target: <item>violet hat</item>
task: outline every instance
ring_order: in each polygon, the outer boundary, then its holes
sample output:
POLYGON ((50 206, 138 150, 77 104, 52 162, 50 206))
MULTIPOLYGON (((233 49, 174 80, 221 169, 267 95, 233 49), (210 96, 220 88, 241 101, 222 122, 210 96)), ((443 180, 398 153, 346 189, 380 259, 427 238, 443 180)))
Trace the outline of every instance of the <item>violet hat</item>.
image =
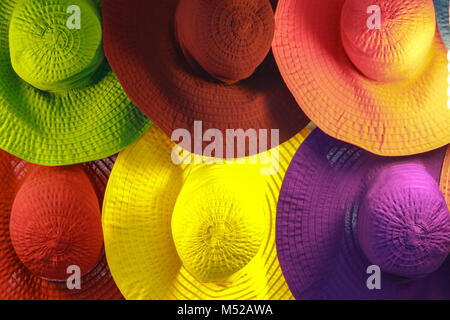
MULTIPOLYGON (((381 157, 344 142, 339 141, 316 129, 299 148, 288 169, 282 186, 277 209, 276 242, 281 268, 295 299, 450 299, 450 262, 447 258, 450 248, 450 213, 444 195, 439 185, 441 177, 445 177, 443 166, 446 147, 422 154, 406 157, 381 157), (378 266, 379 279, 374 282, 372 276, 378 266)), ((448 184, 441 181, 441 186, 448 184)))

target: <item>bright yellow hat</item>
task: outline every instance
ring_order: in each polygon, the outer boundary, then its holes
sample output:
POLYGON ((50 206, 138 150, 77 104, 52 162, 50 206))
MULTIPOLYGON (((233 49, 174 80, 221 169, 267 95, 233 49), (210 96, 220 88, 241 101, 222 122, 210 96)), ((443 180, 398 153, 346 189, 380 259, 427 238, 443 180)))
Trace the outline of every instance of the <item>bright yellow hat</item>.
POLYGON ((293 299, 279 265, 275 243, 275 224, 277 200, 284 175, 295 152, 309 133, 307 129, 273 150, 225 164, 207 164, 213 159, 204 157, 202 165, 198 163, 198 156, 189 154, 192 164, 175 165, 171 158, 175 145, 159 128, 153 127, 137 142, 119 154, 107 187, 103 208, 103 223, 106 255, 114 279, 123 295, 128 299, 231 299, 293 299), (274 175, 266 175, 268 167, 279 168, 274 175))

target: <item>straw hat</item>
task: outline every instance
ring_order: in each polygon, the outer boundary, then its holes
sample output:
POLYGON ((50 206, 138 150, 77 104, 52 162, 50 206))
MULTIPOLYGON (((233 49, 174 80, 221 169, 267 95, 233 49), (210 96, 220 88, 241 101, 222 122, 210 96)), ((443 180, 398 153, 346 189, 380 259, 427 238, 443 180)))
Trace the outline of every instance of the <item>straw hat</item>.
POLYGON ((276 28, 273 48, 275 57, 284 79, 302 109, 318 127, 331 136, 358 146, 378 155, 394 156, 415 154, 435 149, 450 143, 450 109, 447 105, 448 78, 446 51, 436 27, 435 11, 432 0, 331 0, 327 1, 305 0, 280 0, 275 14, 276 28), (377 23, 377 7, 380 11, 380 24, 377 23))
POLYGON ((443 163, 446 147, 416 156, 387 158, 374 155, 357 147, 331 138, 319 130, 315 130, 302 145, 292 160, 281 189, 277 210, 276 242, 281 268, 293 295, 298 299, 422 299, 429 298, 450 299, 450 261, 447 257, 450 250, 450 214, 445 199, 450 195, 448 187, 440 189, 439 184, 442 173, 441 187, 449 184, 448 157, 443 170, 443 163), (371 290, 367 283, 374 270, 374 265, 381 269, 380 288, 371 290))
POLYGON ((178 156, 175 146, 160 129, 153 127, 136 143, 120 153, 108 184, 103 207, 103 227, 107 259, 114 279, 123 295, 129 299, 293 299, 279 267, 275 246, 275 219, 277 198, 283 177, 292 156, 307 134, 307 129, 275 149, 249 158, 242 158, 225 164, 209 163, 215 159, 186 155, 182 159, 193 160, 191 164, 174 165, 174 155, 178 156), (275 169, 272 175, 262 175, 265 169, 275 169))
POLYGON ((43 167, 30 164, 0 150, 0 299, 16 300, 93 299, 123 299, 112 278, 107 265, 103 247, 100 210, 107 180, 114 162, 114 157, 84 164, 67 167, 43 167), (77 275, 77 266, 79 270, 80 282, 70 278, 77 275), (74 288, 68 286, 68 281, 72 285, 81 287, 74 288))
POLYGON ((436 14, 437 25, 438 25, 441 37, 447 49, 450 48, 450 31, 449 8, 449 2, 445 0, 433 0, 434 2, 436 14))
MULTIPOLYGON (((301 111, 281 78, 270 50, 274 31, 273 5, 277 1, 261 0, 195 0, 135 1, 119 0, 106 2, 103 8, 105 53, 108 60, 127 94, 133 102, 169 136, 178 128, 188 129, 194 139, 194 121, 201 121, 205 131, 212 128, 225 132, 226 129, 280 129, 280 144, 302 130, 309 121, 301 111)), ((184 149, 192 151, 188 144, 181 144, 184 149)))
POLYGON ((3 0, 0 4, 0 148, 30 162, 45 165, 64 165, 100 159, 115 154, 139 138, 149 126, 150 122, 128 99, 106 61, 102 48, 101 1, 81 0, 68 1, 62 0, 3 0), (68 13, 73 5, 81 10, 81 22, 80 29, 69 29, 73 14, 68 13))

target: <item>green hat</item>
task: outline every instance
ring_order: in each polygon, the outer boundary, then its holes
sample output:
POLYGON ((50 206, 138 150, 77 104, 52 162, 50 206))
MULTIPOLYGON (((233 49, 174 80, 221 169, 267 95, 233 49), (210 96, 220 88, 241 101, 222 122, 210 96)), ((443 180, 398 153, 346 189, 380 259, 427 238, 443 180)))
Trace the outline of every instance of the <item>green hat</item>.
POLYGON ((132 103, 127 97, 104 57, 102 46, 101 0, 1 0, 0 5, 0 148, 29 162, 45 165, 65 165, 90 161, 107 157, 120 151, 135 141, 150 127, 151 123, 132 103))

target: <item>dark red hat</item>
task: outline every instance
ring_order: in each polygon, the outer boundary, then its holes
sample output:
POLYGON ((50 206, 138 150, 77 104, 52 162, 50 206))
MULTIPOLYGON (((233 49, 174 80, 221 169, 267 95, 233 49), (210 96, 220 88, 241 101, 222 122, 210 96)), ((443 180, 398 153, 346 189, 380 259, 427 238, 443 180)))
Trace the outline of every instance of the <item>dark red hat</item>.
MULTIPOLYGON (((135 104, 170 137, 175 129, 184 128, 193 133, 194 121, 202 121, 204 131, 211 128, 219 129, 224 133, 226 129, 280 129, 280 143, 286 141, 305 127, 308 121, 283 82, 270 51, 274 30, 273 1, 265 0, 190 0, 138 1, 117 0, 103 2, 104 45, 107 58, 127 94, 135 104)), ((180 144, 190 151, 188 146, 180 144)))
POLYGON ((92 299, 123 299, 111 276, 105 257, 101 221, 101 206, 106 184, 114 162, 114 157, 79 165, 64 167, 44 167, 30 164, 0 150, 0 299, 48 300, 67 299, 85 300, 92 299), (67 282, 71 275, 76 275, 78 269, 80 277, 80 288, 70 289, 67 282))

